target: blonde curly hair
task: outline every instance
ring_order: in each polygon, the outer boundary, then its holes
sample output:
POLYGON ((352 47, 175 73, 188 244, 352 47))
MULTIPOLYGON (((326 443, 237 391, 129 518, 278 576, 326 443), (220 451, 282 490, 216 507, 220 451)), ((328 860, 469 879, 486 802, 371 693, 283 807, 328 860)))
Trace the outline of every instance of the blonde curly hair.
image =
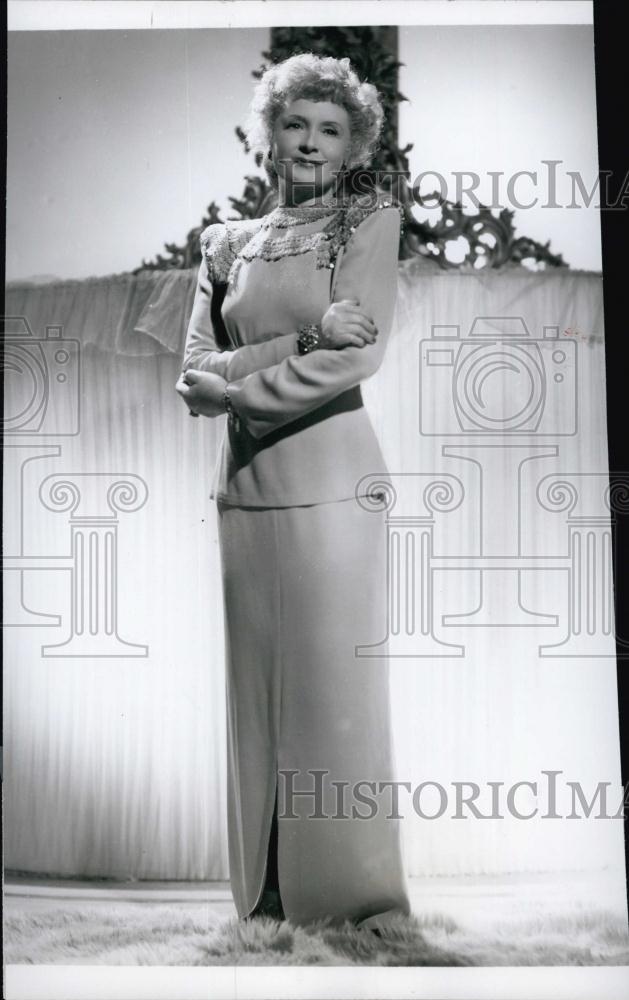
POLYGON ((377 147, 384 120, 384 114, 379 94, 374 85, 360 81, 347 58, 319 57, 310 52, 290 57, 266 70, 255 89, 245 130, 247 141, 252 150, 263 154, 263 163, 272 183, 276 184, 276 173, 268 155, 274 127, 279 115, 295 100, 329 101, 345 108, 349 115, 351 136, 347 166, 350 170, 363 166, 368 166, 377 147))

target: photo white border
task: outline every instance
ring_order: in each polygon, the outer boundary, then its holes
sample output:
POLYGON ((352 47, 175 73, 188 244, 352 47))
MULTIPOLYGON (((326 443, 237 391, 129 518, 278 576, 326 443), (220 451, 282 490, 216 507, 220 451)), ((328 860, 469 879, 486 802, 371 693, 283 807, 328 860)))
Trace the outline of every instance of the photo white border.
POLYGON ((572 25, 593 23, 593 0, 315 0, 185 0, 8 0, 8 30, 117 30, 195 28, 250 28, 290 24, 320 26, 336 24, 404 25, 490 25, 559 24, 572 25))
POLYGON ((626 1000, 629 982, 629 969, 625 967, 560 966, 550 967, 404 967, 365 966, 361 967, 155 967, 147 968, 111 966, 12 966, 5 968, 5 1000, 335 1000, 345 998, 360 1000, 503 1000, 626 1000))

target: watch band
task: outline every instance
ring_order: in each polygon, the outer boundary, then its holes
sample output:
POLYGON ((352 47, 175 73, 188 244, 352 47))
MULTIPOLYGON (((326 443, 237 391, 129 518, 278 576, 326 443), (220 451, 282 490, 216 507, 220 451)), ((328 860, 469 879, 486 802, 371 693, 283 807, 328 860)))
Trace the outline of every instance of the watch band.
POLYGON ((238 431, 240 430, 240 419, 233 405, 229 392, 229 388, 228 384, 225 388, 223 396, 223 405, 228 418, 229 423, 238 431))
POLYGON ((315 350, 320 346, 321 334, 321 328, 319 324, 305 324, 300 326, 298 332, 297 347, 299 355, 303 355, 315 350))

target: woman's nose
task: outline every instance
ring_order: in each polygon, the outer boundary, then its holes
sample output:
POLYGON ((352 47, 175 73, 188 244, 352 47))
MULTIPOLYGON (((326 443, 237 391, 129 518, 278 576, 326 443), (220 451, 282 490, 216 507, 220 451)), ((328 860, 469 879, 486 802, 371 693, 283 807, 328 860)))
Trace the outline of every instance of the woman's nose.
POLYGON ((316 150, 316 136, 314 132, 311 132, 303 137, 300 148, 305 152, 312 152, 316 150))

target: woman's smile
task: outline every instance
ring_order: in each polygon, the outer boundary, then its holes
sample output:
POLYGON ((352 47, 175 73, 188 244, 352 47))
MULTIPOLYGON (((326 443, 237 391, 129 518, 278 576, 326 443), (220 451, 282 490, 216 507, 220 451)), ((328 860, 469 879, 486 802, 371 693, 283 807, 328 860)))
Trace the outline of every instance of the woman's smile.
POLYGON ((330 101, 313 101, 305 99, 299 99, 290 103, 278 118, 274 127, 272 143, 272 157, 281 181, 292 188, 286 192, 286 202, 298 201, 323 194, 335 185, 349 155, 351 140, 350 117, 345 108, 330 101), (303 191, 291 183, 295 171, 295 179, 302 175, 303 191), (305 186, 305 175, 308 175, 308 191, 305 186))

